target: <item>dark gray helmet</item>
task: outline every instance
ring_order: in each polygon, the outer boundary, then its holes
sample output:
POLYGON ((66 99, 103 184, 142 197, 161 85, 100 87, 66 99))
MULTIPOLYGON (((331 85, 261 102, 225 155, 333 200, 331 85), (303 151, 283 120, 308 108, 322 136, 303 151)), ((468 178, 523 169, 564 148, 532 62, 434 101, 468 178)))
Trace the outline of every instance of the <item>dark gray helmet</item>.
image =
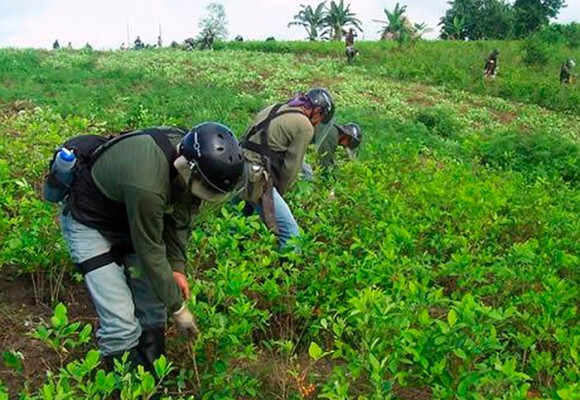
POLYGON ((194 127, 188 132, 179 145, 179 152, 190 162, 194 163, 206 182, 214 189, 225 194, 234 189, 244 175, 245 163, 241 147, 233 133, 228 127, 216 122, 205 122, 194 127))
POLYGON ((350 137, 350 144, 348 147, 351 149, 355 149, 361 144, 362 140, 362 129, 358 124, 354 123, 348 123, 342 126, 337 126, 337 127, 341 133, 346 135, 350 137))
POLYGON ((318 88, 313 88, 306 92, 305 96, 313 106, 322 107, 323 117, 322 123, 327 123, 331 120, 334 114, 335 110, 334 102, 330 93, 327 89, 316 87, 318 88))

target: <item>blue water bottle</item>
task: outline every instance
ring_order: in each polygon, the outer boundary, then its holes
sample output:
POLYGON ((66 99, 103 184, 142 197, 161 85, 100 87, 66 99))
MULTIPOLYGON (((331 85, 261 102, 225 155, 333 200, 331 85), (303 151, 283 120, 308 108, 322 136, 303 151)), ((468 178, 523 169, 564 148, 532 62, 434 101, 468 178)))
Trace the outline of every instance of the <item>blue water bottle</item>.
POLYGON ((63 148, 59 150, 52 165, 49 177, 46 181, 44 187, 44 196, 47 201, 52 202, 59 202, 63 200, 66 195, 74 177, 74 173, 73 169, 76 163, 76 157, 73 151, 63 147, 63 148))

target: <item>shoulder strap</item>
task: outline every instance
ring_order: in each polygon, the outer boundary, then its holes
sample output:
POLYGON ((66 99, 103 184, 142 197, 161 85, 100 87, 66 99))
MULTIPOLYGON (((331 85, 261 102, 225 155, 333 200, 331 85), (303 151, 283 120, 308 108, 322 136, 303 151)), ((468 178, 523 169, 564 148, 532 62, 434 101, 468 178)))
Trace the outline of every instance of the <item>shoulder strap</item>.
POLYGON ((268 145, 267 131, 272 120, 282 115, 286 114, 295 113, 302 114, 301 110, 294 109, 279 111, 279 110, 284 104, 280 103, 275 105, 270 111, 265 119, 256 125, 252 126, 242 141, 241 146, 249 150, 260 154, 273 160, 282 156, 281 154, 270 149, 268 145), (249 139, 258 133, 260 133, 260 143, 251 142, 249 139))
MULTIPOLYGON (((150 128, 145 130, 123 134, 113 138, 96 148, 91 155, 89 161, 89 166, 92 166, 101 155, 109 148, 113 145, 125 139, 141 135, 147 135, 151 137, 164 154, 169 164, 170 175, 171 181, 176 177, 177 173, 176 169, 173 167, 173 163, 177 157, 177 151, 171 143, 166 133, 162 130, 154 128, 150 128)), ((181 133, 176 131, 172 131, 172 133, 181 133)))

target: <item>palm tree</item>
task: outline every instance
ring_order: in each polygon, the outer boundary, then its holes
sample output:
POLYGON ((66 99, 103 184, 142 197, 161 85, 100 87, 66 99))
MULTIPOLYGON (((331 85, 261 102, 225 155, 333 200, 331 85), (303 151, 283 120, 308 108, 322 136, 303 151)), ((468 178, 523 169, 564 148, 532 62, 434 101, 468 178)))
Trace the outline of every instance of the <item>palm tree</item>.
MULTIPOLYGON (((325 10, 325 1, 321 3, 314 9, 311 6, 299 5, 303 8, 294 16, 294 20, 288 24, 288 27, 296 25, 299 26, 303 26, 307 32, 309 41, 314 41, 318 39, 319 35, 319 30, 323 28, 326 11, 325 10)), ((320 36, 324 37, 324 31, 320 36)))
POLYGON ((426 23, 422 22, 424 23, 415 23, 413 26, 414 31, 413 38, 415 40, 421 39, 424 34, 428 33, 433 31, 433 29, 428 27, 426 23))
POLYGON ((350 11, 350 3, 345 8, 343 0, 339 1, 338 5, 335 1, 331 1, 330 6, 327 10, 325 20, 325 25, 329 28, 330 34, 332 40, 340 40, 344 34, 344 28, 349 25, 350 25, 362 32, 361 25, 361 21, 356 16, 356 14, 350 11))
POLYGON ((384 9, 387 19, 386 21, 382 20, 373 20, 373 21, 382 23, 385 25, 379 32, 381 35, 381 40, 395 39, 401 42, 404 39, 408 36, 408 19, 404 16, 407 6, 401 6, 397 2, 394 9, 391 13, 388 9, 384 9))
POLYGON ((453 31, 452 35, 450 35, 449 39, 454 40, 458 40, 462 38, 464 33, 464 30, 466 25, 465 18, 457 16, 455 16, 452 21, 452 27, 453 31))

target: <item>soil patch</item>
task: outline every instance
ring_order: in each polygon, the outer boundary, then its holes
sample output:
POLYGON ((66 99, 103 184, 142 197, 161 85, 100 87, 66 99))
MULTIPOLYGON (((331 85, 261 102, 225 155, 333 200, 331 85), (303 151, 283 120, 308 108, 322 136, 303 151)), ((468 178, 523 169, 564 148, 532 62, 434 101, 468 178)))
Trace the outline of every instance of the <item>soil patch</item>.
MULTIPOLYGON (((35 329, 39 324, 49 323, 53 311, 48 305, 36 303, 31 278, 28 274, 19 274, 16 267, 4 266, 0 270, 0 324, 3 328, 0 332, 0 351, 13 351, 21 353, 23 370, 20 374, 6 365, 0 356, 0 379, 7 387, 11 396, 15 398, 23 388, 25 380, 29 382, 32 389, 37 387, 45 381, 46 371, 55 371, 61 366, 61 362, 57 354, 40 342, 27 335, 35 329)), ((67 307, 70 322, 80 321, 82 324, 91 323, 95 329, 97 320, 84 284, 70 281, 63 283, 61 300, 67 307)), ((87 349, 79 349, 68 355, 66 362, 84 354, 87 349)), ((90 347, 97 347, 92 343, 90 347)))

